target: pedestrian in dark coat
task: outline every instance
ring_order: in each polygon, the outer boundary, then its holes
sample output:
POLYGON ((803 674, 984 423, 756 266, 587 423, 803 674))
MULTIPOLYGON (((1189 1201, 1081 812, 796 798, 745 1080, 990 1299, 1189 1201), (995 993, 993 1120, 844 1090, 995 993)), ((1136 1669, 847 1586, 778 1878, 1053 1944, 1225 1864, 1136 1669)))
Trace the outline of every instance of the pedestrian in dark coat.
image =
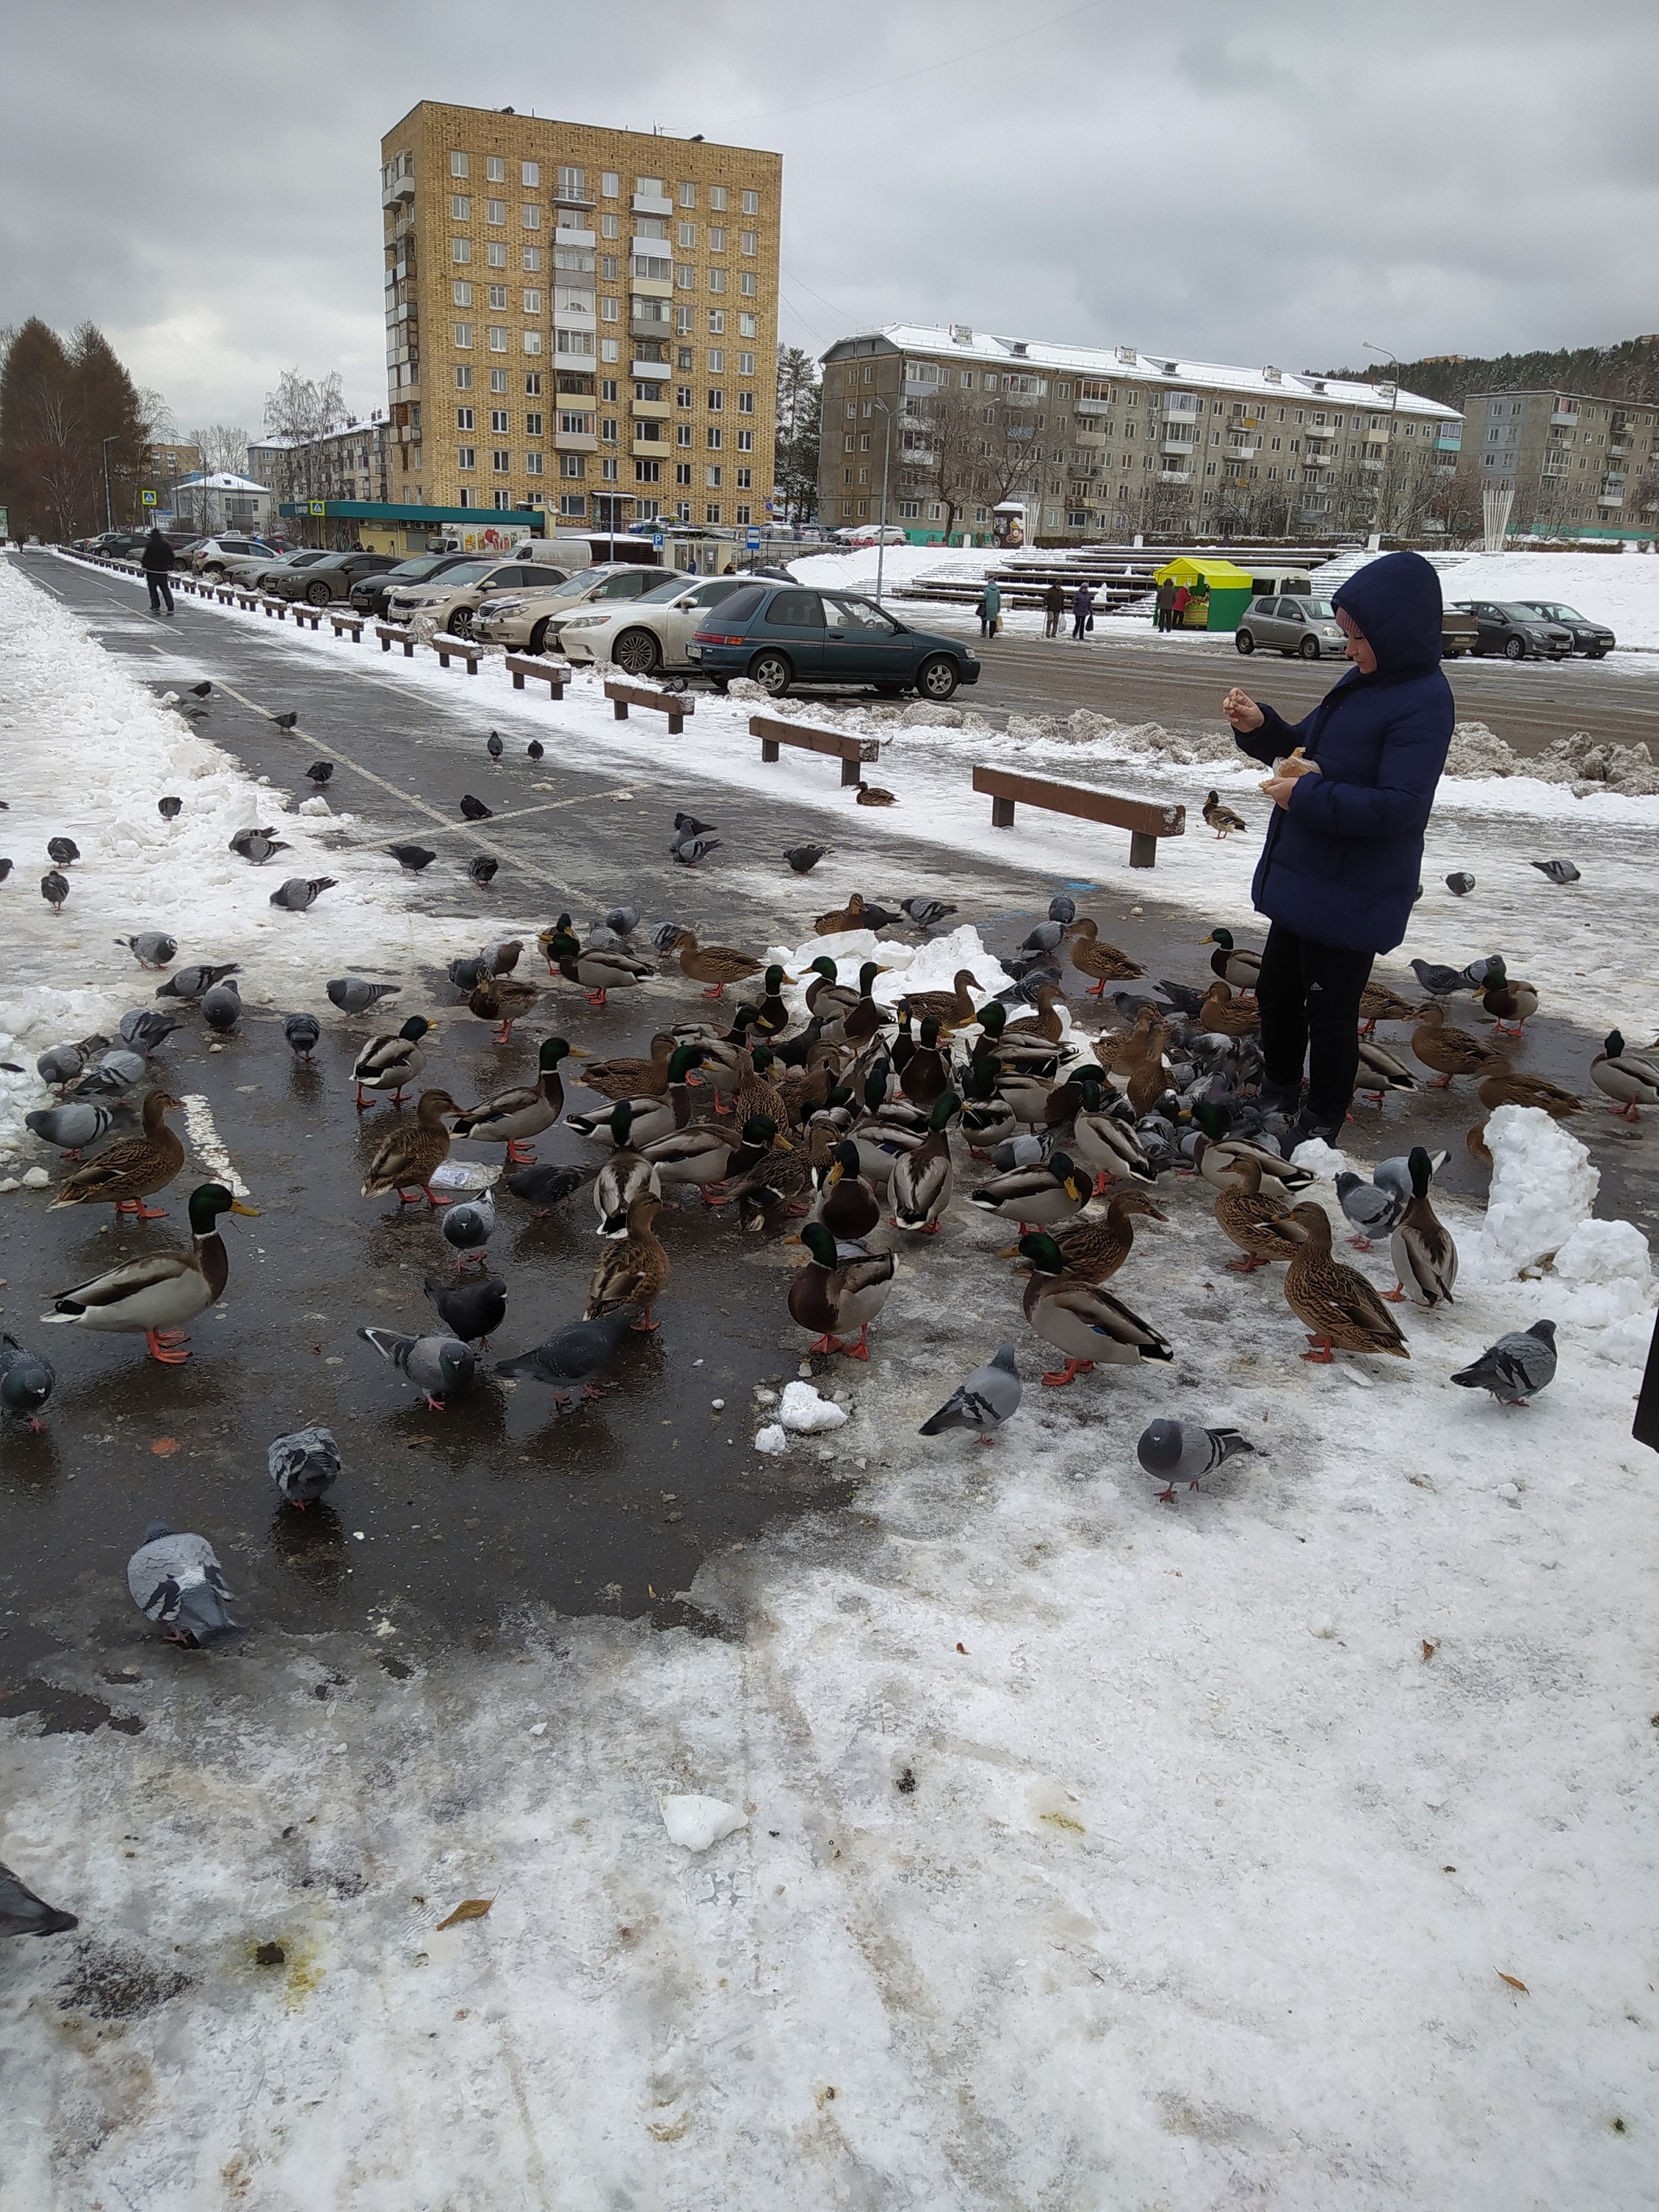
POLYGON ((1310 1050, 1308 1097, 1297 1129, 1335 1142, 1351 1101, 1357 1064, 1358 1006, 1375 957, 1401 943, 1420 881, 1423 842, 1455 718, 1451 690, 1440 668, 1442 600, 1438 574, 1419 554, 1401 551, 1370 562, 1339 587, 1332 600, 1353 665, 1309 716, 1293 726, 1235 687, 1223 706, 1241 749, 1275 769, 1262 788, 1275 803, 1252 887, 1253 904, 1271 921, 1257 986, 1266 1075, 1264 1103, 1294 1117, 1310 1050))
POLYGON ((1155 626, 1160 632, 1169 629, 1174 604, 1176 587, 1172 580, 1167 579, 1157 586, 1155 604, 1155 626))
POLYGON ((157 527, 152 527, 142 550, 140 562, 149 589, 150 611, 157 611, 163 602, 168 617, 175 612, 168 575, 177 564, 173 549, 157 527))
POLYGON ((1085 580, 1079 584, 1073 596, 1072 604, 1074 622, 1073 640, 1079 641, 1085 641, 1087 629, 1092 619, 1094 606, 1093 588, 1085 580))
POLYGON ((1050 583, 1044 598, 1045 626, 1044 634, 1046 639, 1055 639, 1066 605, 1066 593, 1062 583, 1056 578, 1050 583))
POLYGON ((1001 601, 1000 589, 994 581, 987 580, 977 610, 980 620, 981 637, 988 638, 995 634, 1000 612, 1001 601))

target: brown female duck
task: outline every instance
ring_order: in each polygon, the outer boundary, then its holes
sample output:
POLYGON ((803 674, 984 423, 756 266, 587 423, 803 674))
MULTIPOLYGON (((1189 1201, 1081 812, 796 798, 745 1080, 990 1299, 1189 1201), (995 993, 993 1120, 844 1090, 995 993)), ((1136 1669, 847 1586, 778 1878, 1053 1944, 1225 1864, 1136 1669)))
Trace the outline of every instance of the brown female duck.
POLYGON ((1307 1200, 1293 1209, 1288 1219, 1303 1226, 1305 1240, 1291 1258, 1283 1285, 1287 1303, 1309 1331, 1310 1349, 1300 1357, 1315 1364, 1331 1364, 1334 1350, 1410 1358, 1405 1337, 1377 1291, 1364 1275, 1333 1257, 1330 1219, 1319 1203, 1307 1200))
POLYGON ((165 1218, 167 1210, 148 1208, 143 1200, 169 1185, 183 1166, 185 1156, 182 1142, 166 1125, 164 1116, 172 1110, 184 1111, 182 1103, 161 1089, 148 1091, 142 1105, 142 1134, 118 1140, 64 1180, 52 1200, 52 1209, 83 1204, 112 1204, 118 1212, 142 1219, 165 1218))

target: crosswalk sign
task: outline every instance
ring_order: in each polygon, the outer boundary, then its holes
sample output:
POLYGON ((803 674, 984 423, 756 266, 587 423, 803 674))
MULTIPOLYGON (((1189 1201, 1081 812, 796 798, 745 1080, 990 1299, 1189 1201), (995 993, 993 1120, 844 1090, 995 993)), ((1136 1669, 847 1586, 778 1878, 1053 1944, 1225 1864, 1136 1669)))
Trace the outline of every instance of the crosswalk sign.
POLYGON ((148 507, 155 507, 158 502, 156 492, 153 489, 143 489, 140 495, 142 506, 148 507))

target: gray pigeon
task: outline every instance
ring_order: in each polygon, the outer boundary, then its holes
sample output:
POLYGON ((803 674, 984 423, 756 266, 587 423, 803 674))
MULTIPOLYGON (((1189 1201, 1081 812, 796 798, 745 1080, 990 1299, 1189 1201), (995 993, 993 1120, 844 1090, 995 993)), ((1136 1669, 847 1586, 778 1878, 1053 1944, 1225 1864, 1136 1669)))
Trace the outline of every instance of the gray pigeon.
POLYGON ((331 1002, 340 1011, 349 1015, 358 1016, 367 1012, 385 996, 393 994, 401 989, 401 985, 371 982, 352 975, 330 981, 326 986, 326 994, 331 1002))
POLYGON ((470 878, 480 888, 488 887, 499 870, 499 862, 493 855, 476 855, 468 861, 467 871, 470 878))
POLYGON ((1404 1210, 1409 1193, 1403 1198, 1396 1188, 1382 1188, 1349 1170, 1342 1170, 1335 1178, 1336 1191, 1343 1212, 1358 1232, 1348 1241, 1361 1251, 1371 1249, 1373 1238, 1390 1233, 1404 1210))
POLYGON ((489 977, 510 974, 516 967, 525 948, 521 939, 508 939, 487 945, 481 952, 482 973, 489 977))
POLYGON ((457 1268, 473 1260, 484 1264, 485 1247, 497 1224, 492 1190, 485 1189, 477 1197, 453 1203, 444 1209, 441 1225, 443 1237, 457 1254, 457 1268))
POLYGON ((42 1141, 58 1147, 67 1158, 80 1158, 87 1146, 100 1139, 112 1126, 113 1116, 109 1109, 90 1100, 78 1100, 57 1107, 30 1111, 24 1117, 25 1127, 42 1141))
POLYGON ((297 1058, 309 1061, 313 1051, 319 1041, 320 1026, 315 1016, 299 1012, 285 1017, 283 1024, 284 1038, 297 1058))
POLYGON ((976 1431, 980 1443, 993 1442, 992 1433, 1018 1410, 1023 1394, 1012 1343, 1004 1343, 988 1361, 975 1368, 958 1387, 945 1404, 920 1428, 919 1433, 928 1437, 957 1427, 976 1431))
POLYGON ((201 1012, 207 1025, 217 1034, 228 1034, 235 1028, 243 1011, 236 982, 228 980, 214 985, 204 995, 201 1001, 201 1012))
POLYGON ((337 879, 321 878, 309 879, 290 877, 270 897, 269 903, 292 912, 306 911, 325 890, 336 887, 337 879))
POLYGON ((83 1040, 63 1042, 50 1048, 36 1059, 36 1071, 43 1082, 51 1086, 59 1086, 72 1081, 85 1067, 94 1054, 107 1048, 110 1040, 100 1034, 94 1034, 83 1040))
POLYGON ((638 926, 641 917, 641 909, 630 905, 623 905, 609 909, 603 917, 603 926, 617 938, 626 939, 638 926))
POLYGON ((215 1552, 206 1539, 196 1534, 175 1534, 158 1521, 146 1529, 143 1543, 128 1561, 127 1581, 134 1602, 143 1614, 167 1629, 167 1640, 195 1647, 210 1643, 237 1626, 226 1608, 231 1595, 215 1552))
POLYGON ((400 867, 411 873, 418 873, 437 858, 435 851, 411 842, 399 842, 387 848, 391 854, 398 861, 400 867))
POLYGON ((1453 1373, 1449 1380, 1462 1387, 1486 1389, 1502 1403, 1523 1407, 1553 1380, 1557 1366, 1554 1322, 1542 1319, 1526 1331, 1507 1333, 1467 1369, 1453 1373))
POLYGON ((1531 865, 1553 884, 1562 885, 1581 880, 1581 872, 1571 862, 1560 860, 1551 860, 1544 861, 1531 861, 1531 865))
MULTIPOLYGON (((1380 1188, 1395 1192, 1404 1206, 1413 1194, 1409 1155, 1392 1156, 1379 1163, 1373 1172, 1372 1181, 1380 1188)), ((1448 1150, 1437 1149, 1428 1152, 1431 1176, 1437 1175, 1445 1165, 1449 1157, 1448 1150)))
POLYGON ((674 921, 666 921, 659 925, 651 934, 650 940, 655 951, 660 955, 669 951, 681 933, 682 925, 674 921))
POLYGON ((719 848, 723 841, 698 833, 677 831, 669 848, 670 855, 675 861, 686 866, 695 866, 711 851, 719 848))
POLYGON ((470 957, 459 957, 450 962, 447 971, 448 979, 459 991, 470 995, 483 981, 486 971, 484 957, 481 955, 470 957))
POLYGON ((547 1218, 553 1207, 568 1200, 587 1178, 588 1170, 579 1167, 539 1164, 509 1171, 505 1178, 507 1188, 535 1207, 537 1218, 547 1218))
POLYGON ((959 910, 956 905, 942 902, 935 898, 916 896, 900 901, 901 910, 913 925, 919 929, 929 930, 959 910))
POLYGON ((468 1343, 486 1342, 504 1321, 507 1307, 506 1284, 500 1277, 483 1277, 458 1284, 440 1275, 426 1277, 424 1286, 442 1321, 459 1340, 468 1343))
POLYGON ((82 859, 80 849, 72 839, 58 836, 47 840, 46 849, 50 859, 59 867, 69 866, 82 859))
POLYGON ((284 1501, 300 1510, 320 1500, 338 1480, 343 1464, 334 1434, 325 1427, 310 1426, 275 1438, 268 1447, 268 1467, 272 1480, 284 1501))
POLYGON ((1456 896, 1462 897, 1473 891, 1476 886, 1476 878, 1471 873, 1464 870, 1448 874, 1444 880, 1447 887, 1456 896))
POLYGON ((1462 971, 1441 963, 1431 963, 1413 957, 1409 963, 1422 988, 1432 998, 1448 997, 1469 987, 1462 971))
POLYGON ((486 750, 492 762, 500 762, 504 751, 504 743, 497 732, 490 730, 486 740, 486 750))
POLYGON ((292 849, 287 842, 275 838, 265 829, 253 829, 240 833, 230 841, 230 849, 256 865, 262 865, 276 852, 292 849))
POLYGON ((674 828, 677 835, 696 836, 707 834, 718 826, 701 821, 694 816, 682 811, 677 811, 674 819, 674 828))
POLYGON ((177 970, 155 994, 156 998, 168 997, 187 1001, 199 1000, 212 986, 228 977, 240 973, 240 963, 230 963, 214 965, 197 964, 177 970))
POLYGON ((149 932, 112 940, 118 945, 124 945, 131 951, 142 968, 162 969, 173 959, 178 949, 177 939, 166 933, 149 932))
POLYGON ((177 819, 182 810, 183 799, 176 795, 164 795, 157 800, 158 811, 164 821, 170 822, 177 819))
POLYGON ((51 906, 54 914, 60 914, 70 894, 70 886, 67 878, 59 872, 53 870, 42 878, 40 886, 42 896, 51 906))
POLYGON ((1239 1431, 1228 1427, 1208 1428, 1160 1418, 1148 1425, 1137 1442, 1137 1457, 1143 1470, 1166 1486, 1158 1495, 1162 1501, 1173 1501, 1176 1480, 1186 1480, 1188 1488, 1196 1491, 1203 1476, 1212 1473, 1234 1455, 1255 1453, 1256 1449, 1239 1431))
POLYGON ((1065 935, 1065 926, 1056 921, 1049 920, 1039 924, 1032 929, 1018 948, 1022 952, 1052 953, 1059 947, 1065 935))
POLYGON ((70 1930, 79 1925, 77 1916, 51 1907, 31 1891, 9 1868, 0 1863, 0 1936, 43 1936, 70 1930))
POLYGON ((0 1336, 0 1411, 26 1422, 31 1431, 39 1432, 44 1426, 37 1416, 51 1395, 55 1381, 55 1370, 43 1357, 24 1347, 9 1334, 0 1336))
POLYGON ((787 848, 783 856, 793 872, 801 875, 807 874, 831 848, 814 843, 807 842, 787 848))
POLYGON ((504 1377, 532 1379, 551 1386, 560 1406, 568 1405, 572 1390, 579 1389, 582 1397, 598 1398, 602 1395, 592 1379, 608 1366, 633 1326, 630 1312, 623 1310, 598 1319, 568 1323, 530 1352, 497 1363, 496 1372, 504 1377))
POLYGON ((126 1045, 148 1055, 160 1048, 182 1024, 169 1013, 157 1012, 149 1007, 131 1010, 121 1018, 118 1032, 126 1045))
POLYGON ((145 1071, 145 1060, 142 1054, 114 1047, 102 1055, 96 1068, 78 1079, 71 1087, 80 1097, 120 1097, 143 1080, 145 1071))
POLYGON ((1077 916, 1075 901, 1066 894, 1057 894, 1050 902, 1048 915, 1049 921, 1059 923, 1064 927, 1069 927, 1077 916))
POLYGON ((423 1395, 429 1411, 445 1412, 448 1398, 464 1394, 476 1377, 476 1358, 468 1346, 451 1335, 416 1336, 379 1328, 361 1327, 356 1334, 409 1377, 423 1395))

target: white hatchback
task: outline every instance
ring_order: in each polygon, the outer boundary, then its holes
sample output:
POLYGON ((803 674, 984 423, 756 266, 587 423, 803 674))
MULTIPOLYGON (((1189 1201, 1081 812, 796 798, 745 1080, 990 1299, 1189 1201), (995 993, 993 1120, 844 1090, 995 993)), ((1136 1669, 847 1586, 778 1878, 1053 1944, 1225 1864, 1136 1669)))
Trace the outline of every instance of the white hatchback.
POLYGON ((599 607, 579 611, 564 619, 559 629, 559 646, 569 661, 613 665, 629 676, 649 677, 665 671, 683 671, 690 665, 684 647, 701 624, 704 612, 752 582, 746 575, 727 574, 690 584, 678 576, 620 607, 599 607))

